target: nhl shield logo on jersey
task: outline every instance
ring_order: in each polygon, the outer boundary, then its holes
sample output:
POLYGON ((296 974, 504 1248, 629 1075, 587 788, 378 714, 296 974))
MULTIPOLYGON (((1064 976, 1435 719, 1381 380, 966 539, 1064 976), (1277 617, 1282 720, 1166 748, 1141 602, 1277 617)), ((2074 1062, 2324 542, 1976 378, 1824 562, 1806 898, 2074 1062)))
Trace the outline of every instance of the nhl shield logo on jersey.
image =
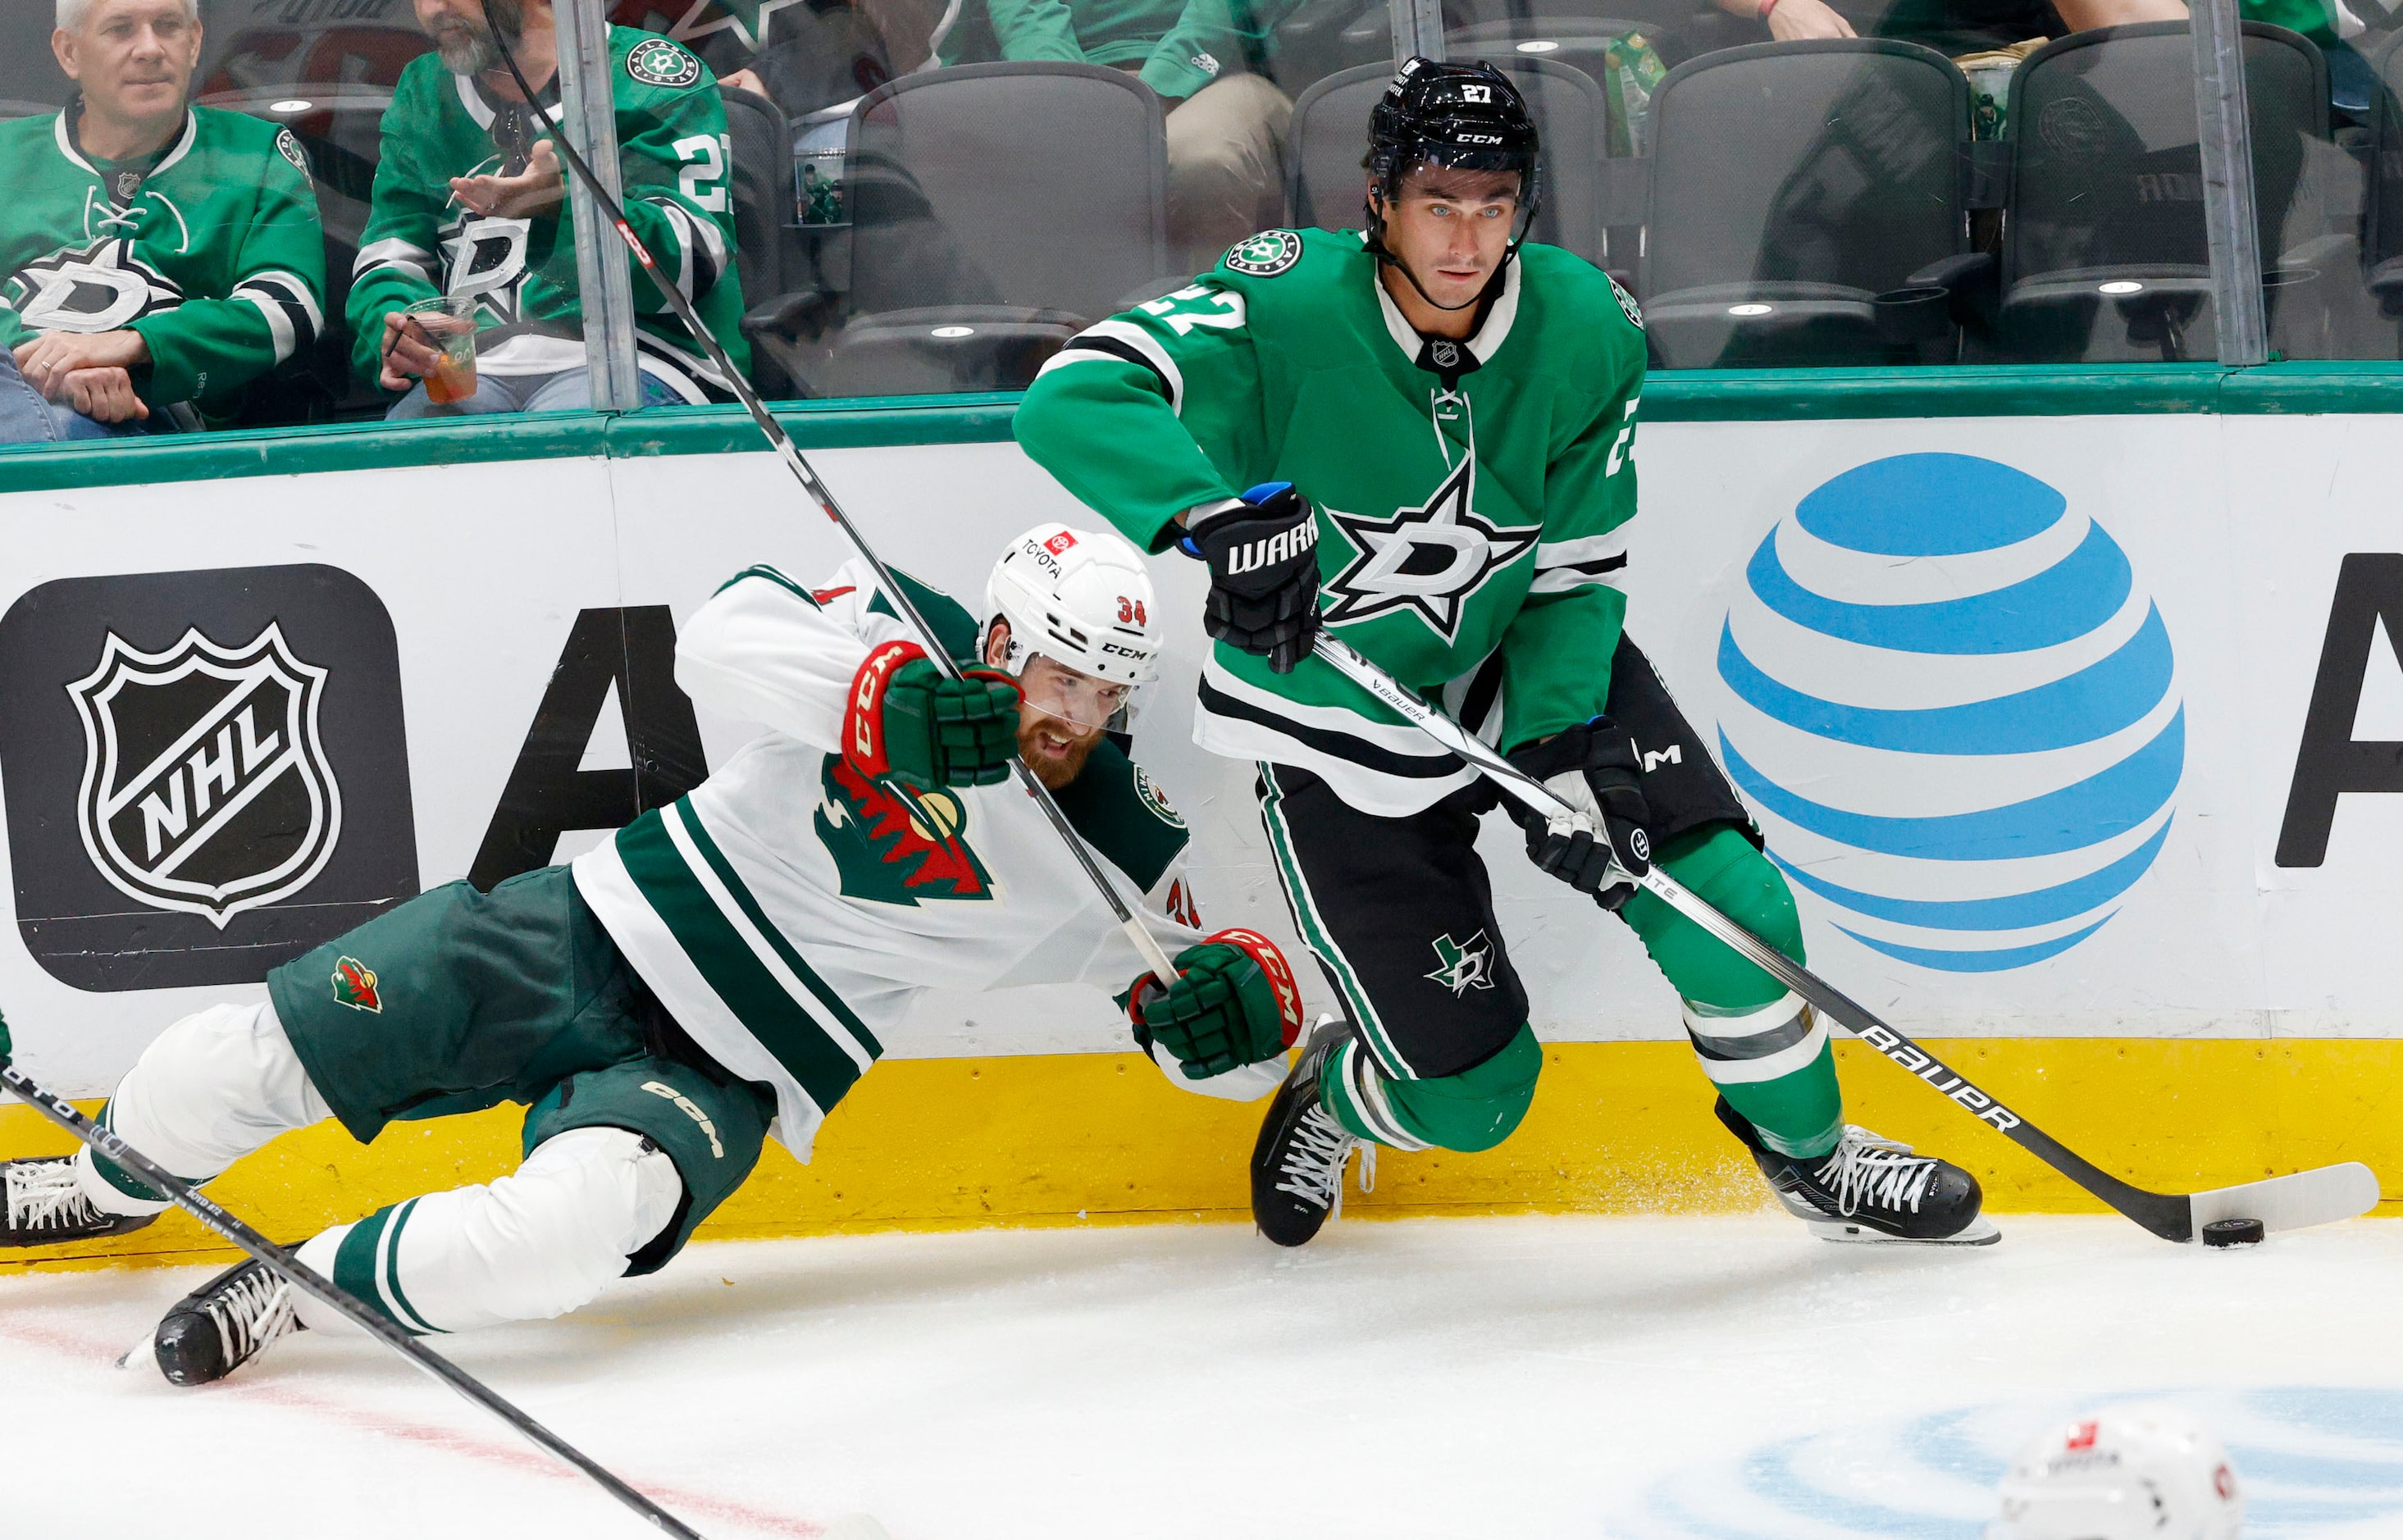
POLYGON ((1223 257, 1224 265, 1232 271, 1255 276, 1269 277, 1286 271, 1299 261, 1303 252, 1302 239, 1296 231, 1279 229, 1263 231, 1231 246, 1223 257))
POLYGON ((673 89, 691 86, 701 78, 701 65, 697 58, 678 45, 664 38, 652 38, 637 45, 628 54, 626 67, 630 76, 638 82, 658 87, 673 89))
POLYGON ((76 812, 85 850, 106 881, 143 905, 201 915, 221 930, 236 913, 273 903, 309 884, 330 858, 340 835, 341 798, 319 737, 319 708, 327 672, 294 657, 275 622, 238 649, 220 646, 195 628, 163 653, 142 653, 110 631, 96 668, 67 687, 85 729, 86 761, 76 812))
POLYGON ((823 798, 813 820, 821 843, 835 862, 844 896, 915 908, 922 900, 990 900, 995 896, 990 876, 967 840, 967 809, 958 795, 945 790, 904 795, 891 784, 865 778, 841 755, 828 755, 822 777, 823 798))
POLYGON ((1492 968, 1493 948, 1487 933, 1481 929, 1465 942, 1456 942, 1447 932, 1432 943, 1439 966, 1424 976, 1446 988, 1458 998, 1470 988, 1493 989, 1492 968))
POLYGON ((6 296, 29 331, 94 334, 121 329, 141 317, 177 307, 185 296, 165 275, 132 256, 130 242, 106 238, 79 250, 63 250, 21 267, 9 280, 6 296))
POLYGON ((1329 624, 1365 620, 1398 611, 1413 612, 1448 644, 1455 640, 1465 603, 1497 573, 1524 557, 1536 544, 1541 527, 1516 529, 1499 525, 1474 511, 1475 456, 1465 454, 1424 505, 1403 507, 1385 517, 1356 515, 1327 506, 1324 511, 1359 552, 1324 588, 1330 600, 1324 616, 1329 624))

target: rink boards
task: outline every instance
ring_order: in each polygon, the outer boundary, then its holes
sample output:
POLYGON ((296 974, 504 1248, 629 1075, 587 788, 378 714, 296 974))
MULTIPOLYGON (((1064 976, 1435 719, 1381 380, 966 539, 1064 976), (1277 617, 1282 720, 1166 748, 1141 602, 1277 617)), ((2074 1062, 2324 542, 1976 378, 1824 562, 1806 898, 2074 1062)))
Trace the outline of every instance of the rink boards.
MULTIPOLYGON (((2403 892, 2403 673, 2391 628, 2403 622, 2403 457, 2382 418, 2137 411, 2123 415, 1650 422, 1636 442, 1644 506, 1629 552, 1630 628, 1732 770, 1796 883, 1814 966, 1909 1032, 1937 1040, 2060 1135, 2143 1181, 2207 1186, 2340 1158, 2403 1171, 2387 1103, 2403 1046, 2403 951, 2390 941, 2403 892)), ((0 466, 0 775, 15 944, 0 943, 0 998, 29 1071, 76 1095, 102 1094, 162 1025, 423 886, 565 857, 729 754, 754 728, 691 711, 669 677, 674 627, 731 573, 767 560, 812 582, 844 560, 839 537, 732 423, 646 417, 143 448, 109 462, 143 485, 95 485, 91 461, 45 454, 0 466)), ((1180 1096, 1131 1057, 1108 999, 1084 989, 930 999, 830 1124, 813 1169, 775 1158, 716 1223, 728 1234, 1235 1213, 1254 1114, 1180 1096)), ((1552 1060, 1528 1127, 1490 1156, 1388 1158, 1372 1207, 1716 1208, 1756 1200, 1712 1122, 1668 992, 1620 928, 1524 867, 1508 831, 1488 830, 1502 917, 1552 1060)), ((1092 520, 1007 440, 1007 402, 980 408, 796 417, 821 471, 891 560, 977 605, 984 570, 1007 535, 1042 519, 1092 520)), ((1188 741, 1200 582, 1189 562, 1154 562, 1177 640, 1137 726, 1137 752, 1191 823, 1205 917, 1288 936, 1242 767, 1203 757, 1188 741)), ((226 1184, 226 1194, 297 1231, 392 1195, 505 1170, 514 1129, 499 1116, 396 1131, 364 1153, 326 1130, 294 1137, 226 1184)), ((1887 1068, 1864 1061, 1847 1072, 1856 1117, 1967 1158, 2005 1208, 2074 1208, 2077 1196, 1887 1068)), ((7 1152, 49 1143, 8 1107, 7 1152)))

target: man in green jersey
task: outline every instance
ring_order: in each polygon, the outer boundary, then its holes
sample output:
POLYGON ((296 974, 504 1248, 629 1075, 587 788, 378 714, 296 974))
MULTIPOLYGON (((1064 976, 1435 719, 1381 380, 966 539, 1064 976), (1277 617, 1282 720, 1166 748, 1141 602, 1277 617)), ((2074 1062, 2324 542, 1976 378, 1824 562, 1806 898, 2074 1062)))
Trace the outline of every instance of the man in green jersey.
MULTIPOLYGON (((398 396, 392 417, 582 409, 590 405, 573 226, 560 157, 547 136, 561 116, 551 0, 414 0, 416 17, 438 49, 407 66, 382 120, 381 157, 348 305, 356 369, 398 396), (426 383, 441 359, 438 327, 406 314, 410 304, 442 295, 471 301, 477 336, 476 391, 464 400, 431 401, 426 383), (538 96, 530 106, 503 62, 496 29, 538 96)), ((632 228, 742 368, 748 368, 734 252, 729 147, 723 102, 707 66, 679 45, 651 33, 612 26, 608 39, 625 205, 632 228)), ((644 403, 702 403, 732 393, 643 272, 632 271, 644 403)))
POLYGON ((247 383, 313 346, 322 326, 323 246, 315 197, 302 150, 288 131, 238 114, 186 104, 202 38, 196 0, 57 0, 53 53, 78 90, 65 111, 0 122, 0 165, 7 166, 10 202, 0 217, 0 443, 49 442, 187 427, 233 409, 247 383))
POLYGON ((1254 1214, 1272 1241, 1299 1245, 1327 1218, 1354 1144, 1480 1151, 1507 1137, 1529 1106, 1542 1061, 1473 840, 1493 796, 1472 770, 1309 652, 1321 625, 1463 719, 1581 812, 1527 827, 1530 858, 1627 921, 1674 988, 1720 1113, 1790 1210, 1830 1239, 1964 1242, 1994 1239, 1969 1173, 1845 1123, 1827 1031, 1802 1000, 1625 878, 1646 847, 1677 881, 1799 959, 1802 942, 1793 901, 1736 797, 1622 626, 1634 429, 1646 354, 1636 305, 1604 274, 1564 250, 1521 243, 1538 197, 1535 125, 1499 71, 1414 61, 1401 72, 1371 119, 1367 231, 1271 230, 1238 244, 1196 284, 1090 328, 1048 364, 1017 414, 1019 441, 1071 490, 1154 552, 1178 545, 1212 566, 1205 625, 1219 642, 1201 681, 1196 742, 1259 763, 1263 821, 1297 923, 1352 1016, 1313 1034, 1271 1109, 1254 1162, 1254 1214))

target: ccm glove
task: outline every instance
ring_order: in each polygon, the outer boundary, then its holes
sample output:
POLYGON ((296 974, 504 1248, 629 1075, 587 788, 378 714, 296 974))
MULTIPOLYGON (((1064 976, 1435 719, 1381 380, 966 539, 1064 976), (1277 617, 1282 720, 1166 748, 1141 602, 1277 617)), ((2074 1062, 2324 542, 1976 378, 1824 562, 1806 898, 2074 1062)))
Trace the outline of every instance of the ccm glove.
POLYGON ((1267 658, 1272 673, 1290 673, 1309 649, 1318 622, 1317 524, 1312 505, 1285 481, 1256 486, 1236 504, 1202 516, 1180 543, 1183 550, 1208 562, 1212 583, 1205 602, 1204 627, 1208 634, 1248 653, 1267 658))
POLYGON ((1177 1060, 1187 1080, 1201 1080, 1270 1058, 1297 1042, 1304 1024, 1301 1000, 1292 972, 1278 948, 1265 936, 1244 929, 1219 930, 1173 960, 1179 974, 1174 987, 1165 989, 1148 973, 1138 979, 1125 1001, 1137 1040, 1147 1050, 1156 1043, 1177 1060))
POLYGON ((1614 911, 1635 891, 1629 878, 1640 878, 1649 867, 1648 808, 1640 786, 1640 759, 1631 736, 1604 716, 1512 752, 1507 757, 1575 810, 1549 820, 1511 798, 1505 800, 1527 834, 1529 857, 1534 864, 1614 911))
POLYGON ((918 790, 993 784, 1007 780, 1017 745, 1020 693, 1008 675, 988 669, 970 670, 963 679, 945 676, 914 643, 896 641, 873 648, 855 674, 844 715, 842 756, 857 771, 871 779, 892 778, 918 790))

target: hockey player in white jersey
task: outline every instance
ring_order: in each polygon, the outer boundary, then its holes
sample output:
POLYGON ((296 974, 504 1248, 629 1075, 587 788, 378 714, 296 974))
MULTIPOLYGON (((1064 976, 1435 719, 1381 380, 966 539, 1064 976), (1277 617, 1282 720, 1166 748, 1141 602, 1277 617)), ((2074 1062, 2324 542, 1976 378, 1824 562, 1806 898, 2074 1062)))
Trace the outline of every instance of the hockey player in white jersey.
MULTIPOLYGON (((426 1334, 562 1314, 590 1301, 610 1279, 657 1270, 746 1176, 770 1136, 806 1160, 823 1117, 883 1052, 883 1038, 921 991, 1085 981, 1126 993, 1136 1038, 1178 1086, 1250 1100, 1273 1089, 1303 1020, 1290 969, 1271 941, 1244 930, 1203 934, 1182 864, 1188 833, 1163 794, 1103 731, 1156 669, 1157 607, 1140 557, 1118 536, 1047 524, 1014 541, 991 576, 983 627, 944 594, 899 577, 966 677, 950 680, 930 661, 860 562, 813 589, 767 565, 742 572, 694 615, 678 638, 676 678, 696 701, 768 728, 686 798, 645 815, 586 855, 478 891, 461 881, 430 891, 271 973, 265 1003, 208 1008, 168 1028, 118 1086, 101 1119, 137 1149, 188 1179, 210 1179, 279 1133, 333 1117, 363 1143, 392 1122, 524 1103, 524 1161, 510 1177, 405 1200, 306 1242, 300 1258, 410 1331, 426 1334), (1009 756, 1022 756, 1177 963, 1176 988, 1160 987, 1032 796, 1009 778, 1009 756)), ((255 1261, 225 1272, 171 1310, 154 1337, 160 1369, 179 1384, 218 1380, 282 1336, 334 1318, 255 1261)), ((127 1173, 90 1151, 0 1167, 0 1245, 50 1244, 137 1228, 168 1205, 127 1173)))

